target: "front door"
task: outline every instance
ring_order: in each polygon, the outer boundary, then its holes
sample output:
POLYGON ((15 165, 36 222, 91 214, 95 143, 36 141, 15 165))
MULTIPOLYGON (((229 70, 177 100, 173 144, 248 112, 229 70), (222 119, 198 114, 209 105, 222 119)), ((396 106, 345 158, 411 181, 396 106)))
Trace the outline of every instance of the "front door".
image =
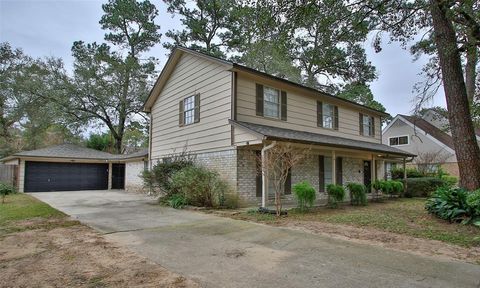
POLYGON ((125 164, 112 164, 112 189, 124 189, 125 187, 125 164))
POLYGON ((363 165, 364 185, 368 187, 371 183, 371 161, 363 161, 363 165))

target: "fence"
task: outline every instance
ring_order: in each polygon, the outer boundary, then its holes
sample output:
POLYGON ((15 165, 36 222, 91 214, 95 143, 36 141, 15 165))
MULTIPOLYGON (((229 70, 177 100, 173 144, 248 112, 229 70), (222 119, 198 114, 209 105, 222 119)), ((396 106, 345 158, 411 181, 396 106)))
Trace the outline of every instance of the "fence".
POLYGON ((8 165, 0 164, 0 182, 6 183, 15 186, 17 186, 18 169, 18 165, 8 165))

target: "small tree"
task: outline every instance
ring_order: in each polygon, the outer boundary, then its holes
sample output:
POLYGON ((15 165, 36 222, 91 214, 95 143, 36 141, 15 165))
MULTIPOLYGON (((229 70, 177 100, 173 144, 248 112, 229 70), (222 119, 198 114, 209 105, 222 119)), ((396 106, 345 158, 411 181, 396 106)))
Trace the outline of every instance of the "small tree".
MULTIPOLYGON (((267 173, 265 176, 269 178, 273 183, 275 194, 275 199, 276 215, 279 216, 281 215, 282 206, 281 197, 284 190, 286 180, 291 169, 303 160, 304 160, 308 153, 309 149, 294 148, 293 144, 280 142, 267 151, 266 159, 263 159, 264 170, 263 168, 261 173, 267 173)), ((262 159, 258 159, 257 163, 262 163, 262 159)))
POLYGON ((0 182, 0 197, 2 198, 2 202, 0 203, 4 204, 6 196, 12 194, 16 192, 15 187, 12 186, 7 184, 3 183, 0 182))

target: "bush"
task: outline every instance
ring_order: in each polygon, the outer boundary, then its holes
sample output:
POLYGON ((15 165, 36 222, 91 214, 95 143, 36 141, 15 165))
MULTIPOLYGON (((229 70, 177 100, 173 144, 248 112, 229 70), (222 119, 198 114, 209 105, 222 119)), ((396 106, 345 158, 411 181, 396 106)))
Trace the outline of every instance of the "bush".
POLYGON ((220 197, 220 206, 221 206, 228 209, 234 209, 238 208, 242 206, 242 202, 238 193, 230 192, 228 193, 224 193, 223 196, 220 197))
POLYGON ((334 208, 338 207, 338 203, 344 201, 345 195, 345 191, 342 185, 329 184, 328 186, 327 184, 328 201, 328 205, 333 208, 334 208))
POLYGON ((427 197, 429 196, 440 187, 448 186, 447 182, 442 179, 434 177, 422 177, 424 178, 419 178, 407 179, 406 186, 407 184, 407 189, 405 193, 405 197, 427 197))
POLYGON ((190 155, 185 152, 180 154, 165 158, 163 162, 159 162, 155 165, 154 165, 150 171, 144 171, 141 176, 144 183, 144 187, 148 189, 150 193, 152 193, 155 195, 161 194, 167 199, 171 196, 179 193, 172 188, 172 178, 174 174, 183 169, 194 165, 194 158, 190 155))
POLYGON ((458 182, 458 178, 454 176, 442 175, 444 176, 438 177, 440 178, 444 181, 446 186, 449 187, 454 187, 458 182))
POLYGON ((472 192, 467 196, 467 197, 466 201, 469 208, 472 212, 474 214, 478 216, 480 216, 480 189, 477 190, 472 192))
POLYGON ((364 185, 356 183, 350 183, 346 185, 349 190, 350 192, 351 205, 367 205, 366 189, 364 185))
POLYGON ((171 207, 176 209, 180 209, 187 205, 187 201, 184 195, 178 194, 174 194, 170 196, 166 199, 166 201, 167 205, 171 207))
POLYGON ((392 191, 391 194, 394 195, 400 195, 402 194, 404 190, 404 186, 402 182, 400 181, 391 180, 392 191))
POLYGON ((316 192, 314 188, 309 182, 305 181, 298 183, 293 186, 293 191, 295 196, 297 200, 297 204, 298 208, 302 211, 305 211, 313 206, 316 198, 316 192))
POLYGON ((442 219, 452 222, 462 222, 463 224, 467 224, 471 223, 480 227, 480 190, 469 192, 467 190, 460 188, 451 188, 443 187, 438 189, 433 193, 431 198, 428 199, 425 207, 429 213, 431 213, 442 219))
MULTIPOLYGON (((406 169, 407 173, 407 178, 418 178, 426 176, 421 173, 421 172, 414 168, 408 168, 406 169)), ((404 172, 403 168, 393 168, 391 171, 391 173, 392 179, 396 180, 397 179, 403 179, 404 177, 404 172)))
POLYGON ((210 171, 203 167, 190 166, 185 168, 184 168, 173 175, 171 183, 171 189, 184 196, 188 205, 208 207, 217 207, 221 205, 225 198, 225 195, 232 192, 227 182, 219 178, 218 173, 210 171))
POLYGON ((2 199, 2 205, 3 203, 4 205, 6 196, 12 194, 16 193, 16 190, 14 186, 4 183, 0 182, 0 196, 2 199))

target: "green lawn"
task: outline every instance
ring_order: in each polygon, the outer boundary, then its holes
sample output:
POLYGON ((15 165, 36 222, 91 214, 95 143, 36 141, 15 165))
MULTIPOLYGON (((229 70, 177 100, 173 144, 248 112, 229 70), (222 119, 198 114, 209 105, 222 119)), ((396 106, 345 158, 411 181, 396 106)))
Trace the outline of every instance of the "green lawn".
POLYGON ((310 212, 306 213, 300 213, 290 209, 288 216, 278 219, 274 216, 255 213, 243 213, 236 216, 237 218, 262 222, 273 224, 282 224, 282 222, 295 221, 315 221, 348 225, 359 227, 368 227, 380 230, 394 233, 403 234, 415 237, 436 240, 467 247, 476 246, 480 246, 480 228, 474 226, 451 223, 438 219, 431 215, 424 209, 425 199, 413 198, 415 199, 402 199, 388 200, 383 203, 371 203, 367 206, 361 207, 344 206, 338 209, 321 208, 317 208, 310 212))
POLYGON ((7 196, 4 204, 0 204, 0 227, 4 227, 16 221, 26 220, 35 218, 50 219, 56 219, 64 218, 65 214, 38 200, 31 196, 21 193, 11 195, 7 196))

